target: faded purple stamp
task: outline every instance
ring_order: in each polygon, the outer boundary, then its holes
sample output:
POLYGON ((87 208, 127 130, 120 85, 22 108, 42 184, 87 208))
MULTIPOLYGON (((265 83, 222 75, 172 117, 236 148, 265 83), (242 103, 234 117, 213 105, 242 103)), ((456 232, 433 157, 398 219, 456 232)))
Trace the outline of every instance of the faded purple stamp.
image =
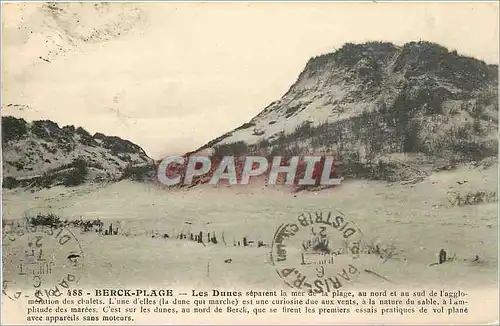
POLYGON ((84 254, 79 242, 71 231, 67 227, 27 226, 27 227, 8 230, 4 230, 2 245, 3 253, 3 295, 12 300, 23 298, 30 300, 46 300, 63 295, 70 289, 75 287, 78 283, 84 260, 84 254))
POLYGON ((289 223, 282 224, 276 231, 271 247, 270 258, 280 278, 290 287, 309 292, 319 293, 336 291, 342 287, 348 282, 352 282, 359 274, 359 270, 356 266, 356 261, 359 256, 362 243, 362 233, 354 223, 346 218, 344 214, 338 211, 314 211, 301 213, 289 223))

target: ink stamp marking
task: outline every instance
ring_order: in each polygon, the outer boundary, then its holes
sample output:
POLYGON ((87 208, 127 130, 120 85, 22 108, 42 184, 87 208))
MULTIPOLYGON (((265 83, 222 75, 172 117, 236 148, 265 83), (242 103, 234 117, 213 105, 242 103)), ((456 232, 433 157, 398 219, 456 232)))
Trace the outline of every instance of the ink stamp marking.
POLYGON ((347 219, 342 212, 316 211, 314 212, 304 212, 300 214, 290 223, 282 224, 276 231, 271 247, 270 258, 280 278, 290 287, 309 292, 321 293, 335 291, 356 278, 359 274, 359 270, 356 266, 356 261, 359 256, 362 243, 362 233, 355 224, 347 219))
POLYGON ((28 226, 16 230, 4 231, 3 238, 3 285, 3 295, 12 300, 17 300, 24 297, 38 302, 42 302, 51 298, 58 297, 64 294, 78 283, 84 260, 84 254, 79 242, 68 228, 64 227, 55 228, 46 226, 28 226))

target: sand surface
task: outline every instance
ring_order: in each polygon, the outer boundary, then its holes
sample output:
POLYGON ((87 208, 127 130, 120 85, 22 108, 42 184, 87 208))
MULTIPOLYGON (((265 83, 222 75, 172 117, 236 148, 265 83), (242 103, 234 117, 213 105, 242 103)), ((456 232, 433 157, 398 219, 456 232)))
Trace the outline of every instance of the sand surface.
MULTIPOLYGON (((105 236, 95 232, 83 232, 79 229, 72 230, 84 254, 84 264, 80 265, 81 286, 128 286, 132 285, 165 286, 169 285, 232 287, 236 286, 271 287, 286 287, 276 274, 270 259, 268 246, 257 248, 258 240, 270 246, 277 228, 283 223, 292 222, 304 211, 340 211, 362 231, 364 242, 385 247, 392 246, 396 254, 389 259, 381 258, 374 254, 361 255, 356 262, 359 266, 375 271, 395 284, 403 286, 423 286, 436 285, 460 288, 497 286, 497 243, 498 225, 497 202, 458 207, 449 205, 447 191, 465 193, 481 190, 496 191, 497 165, 485 170, 476 170, 463 167, 458 170, 437 173, 418 184, 387 183, 367 181, 346 182, 338 188, 317 192, 305 192, 294 195, 282 188, 242 187, 218 187, 205 186, 188 190, 166 191, 151 185, 131 182, 124 182, 91 188, 54 188, 36 192, 4 192, 4 219, 9 220, 42 212, 52 212, 66 219, 102 219, 105 229, 111 224, 119 229, 119 235, 105 236), (219 243, 202 245, 193 241, 176 239, 178 233, 200 232, 216 234, 219 243), (429 266, 438 261, 439 249, 444 249, 453 260, 441 265, 429 266), (255 242, 246 248, 242 246, 242 237, 255 242)), ((383 279, 363 272, 356 281, 350 282, 346 287, 387 285, 383 279)), ((14 271, 8 264, 4 271, 6 278, 14 271)))

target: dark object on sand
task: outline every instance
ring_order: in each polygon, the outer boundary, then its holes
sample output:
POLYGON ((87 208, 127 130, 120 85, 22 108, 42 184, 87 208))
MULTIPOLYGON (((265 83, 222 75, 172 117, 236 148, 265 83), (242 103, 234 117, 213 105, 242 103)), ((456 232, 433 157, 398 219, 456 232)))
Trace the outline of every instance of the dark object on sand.
POLYGON ((231 263, 232 261, 232 259, 228 258, 230 259, 225 259, 224 262, 227 263, 231 263))
POLYGON ((77 254, 70 254, 67 258, 69 261, 74 262, 81 256, 77 254))
POLYGON ((446 262, 446 257, 447 255, 445 250, 443 249, 441 249, 439 253, 439 264, 441 264, 445 262, 446 262))

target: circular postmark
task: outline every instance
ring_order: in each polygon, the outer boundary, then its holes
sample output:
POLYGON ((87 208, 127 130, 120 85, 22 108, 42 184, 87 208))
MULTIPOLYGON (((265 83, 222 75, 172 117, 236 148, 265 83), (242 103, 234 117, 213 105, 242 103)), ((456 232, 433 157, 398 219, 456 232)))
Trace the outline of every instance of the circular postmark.
POLYGON ((26 298, 40 302, 46 301, 65 294, 78 283, 84 260, 84 254, 79 242, 69 228, 64 227, 38 226, 28 225, 3 230, 2 240, 3 258, 3 295, 12 300, 17 300, 21 298, 26 298))
POLYGON ((344 214, 338 211, 315 211, 300 213, 293 222, 283 224, 276 230, 271 247, 270 259, 281 279, 289 286, 303 291, 319 293, 336 291, 347 283, 355 279, 359 275, 359 270, 356 266, 356 261, 359 257, 363 234, 355 224, 347 219, 344 214))

